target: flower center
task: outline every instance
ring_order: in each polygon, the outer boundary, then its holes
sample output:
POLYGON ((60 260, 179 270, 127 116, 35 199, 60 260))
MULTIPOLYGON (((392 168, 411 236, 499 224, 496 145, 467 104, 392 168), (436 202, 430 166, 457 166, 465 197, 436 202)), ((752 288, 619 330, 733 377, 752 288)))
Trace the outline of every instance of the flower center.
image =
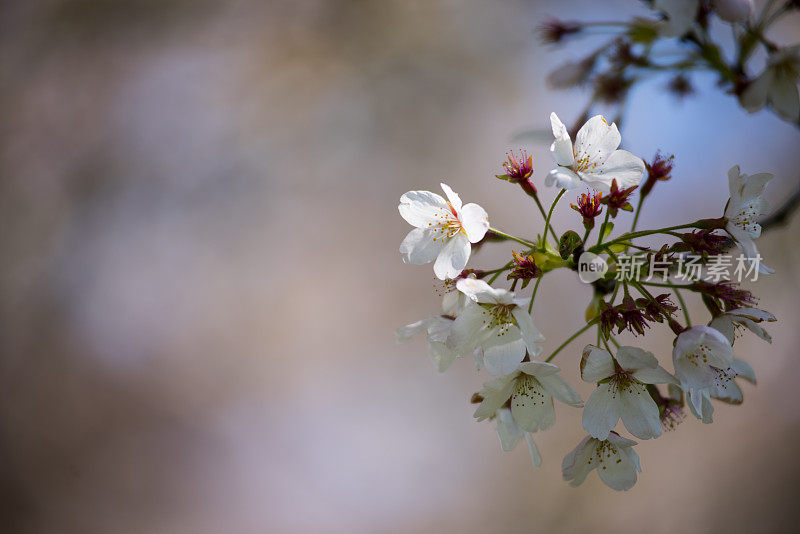
POLYGON ((508 332, 510 326, 514 324, 512 309, 516 306, 513 304, 480 304, 486 311, 484 314, 484 324, 487 324, 489 329, 499 328, 498 335, 503 335, 508 332))
POLYGON ((750 234, 754 234, 758 232, 759 226, 757 221, 760 213, 753 202, 745 202, 740 208, 738 212, 730 219, 733 225, 750 234))
POLYGON ((451 238, 463 230, 462 224, 457 215, 456 211, 448 201, 449 211, 442 209, 434 216, 436 220, 428 223, 428 225, 434 234, 433 241, 442 241, 451 238))
POLYGON ((708 358, 711 354, 711 351, 708 345, 704 344, 700 344, 695 347, 693 351, 689 352, 685 355, 686 360, 697 367, 701 364, 708 365, 708 358))
POLYGON ((606 470, 608 465, 612 461, 617 464, 622 461, 618 454, 618 449, 611 442, 606 440, 607 441, 599 441, 596 447, 593 455, 588 458, 587 463, 590 466, 594 464, 600 469, 606 470), (615 460, 612 459, 616 456, 615 460))
POLYGON ((732 380, 737 376, 735 372, 730 368, 724 369, 718 368, 711 366, 712 371, 715 373, 714 380, 716 385, 724 389, 728 383, 732 380))

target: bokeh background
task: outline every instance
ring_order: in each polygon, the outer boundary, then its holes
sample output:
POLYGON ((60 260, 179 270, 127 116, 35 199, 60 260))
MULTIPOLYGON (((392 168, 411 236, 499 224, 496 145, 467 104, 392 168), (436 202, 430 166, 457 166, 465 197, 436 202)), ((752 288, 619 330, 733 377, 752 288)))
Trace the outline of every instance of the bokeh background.
MULTIPOLYGON (((495 226, 525 236, 541 230, 538 214, 519 189, 494 179, 507 148, 529 148, 540 181, 551 166, 544 141, 512 138, 518 131, 547 128, 550 110, 573 121, 587 100, 584 91, 552 92, 543 81, 548 70, 586 51, 592 37, 562 50, 541 45, 531 30, 546 16, 615 21, 647 12, 637 1, 561 2, 418 0, 231 0, 40 0, 3 2, 0 8, 0 431, 0 531, 33 533, 496 532, 787 532, 796 528, 799 429, 799 218, 761 238, 760 247, 778 273, 751 286, 775 315, 772 347, 750 335, 736 343, 736 354, 751 361, 760 379, 740 407, 718 405, 713 426, 688 419, 675 431, 638 447, 645 472, 630 493, 614 493, 592 476, 578 489, 561 482, 560 461, 582 436, 578 410, 558 405, 556 427, 536 437, 545 463, 534 470, 523 446, 503 454, 491 423, 474 423, 469 398, 483 380, 465 360, 440 376, 428 360, 424 339, 397 346, 393 330, 437 311, 432 268, 403 266, 396 250, 408 228, 395 209, 406 189, 436 189, 441 179, 486 208, 495 226)), ((750 116, 714 87, 714 77, 700 78, 699 94, 680 103, 656 80, 634 92, 622 133, 627 148, 649 159, 657 148, 677 155, 674 180, 658 185, 639 226, 643 228, 720 215, 727 196, 726 169, 737 162, 745 172, 774 172, 767 196, 775 205, 798 186, 798 129, 765 112, 750 116)), ((590 291, 567 272, 557 272, 542 285, 534 318, 553 348, 579 326, 590 291)), ((576 377, 581 340, 557 359, 584 397, 592 388, 576 377)), ((670 334, 663 328, 647 338, 647 344, 670 369, 670 334)), ((510 247, 499 244, 476 253, 474 265, 488 267, 505 260, 510 247)), ((781 45, 799 41, 798 18, 789 18, 772 33, 781 45)), ((578 222, 571 209, 562 209, 553 222, 562 231, 578 222)), ((541 188, 546 204, 554 192, 541 188)))

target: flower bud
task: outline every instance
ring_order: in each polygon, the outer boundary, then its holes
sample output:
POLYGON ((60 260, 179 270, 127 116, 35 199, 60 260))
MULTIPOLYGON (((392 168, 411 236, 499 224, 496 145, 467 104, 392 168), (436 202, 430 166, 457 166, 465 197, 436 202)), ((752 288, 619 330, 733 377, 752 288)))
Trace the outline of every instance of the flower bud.
POLYGON ((533 171, 532 164, 532 156, 529 156, 524 149, 518 154, 513 151, 506 152, 507 160, 502 164, 507 174, 500 175, 496 175, 497 178, 508 181, 512 183, 519 183, 527 179, 531 176, 533 171))
POLYGON ((617 217, 618 210, 633 211, 633 207, 628 201, 628 199, 633 192, 639 186, 634 186, 620 190, 615 178, 612 182, 609 194, 600 199, 600 203, 604 204, 608 207, 608 211, 611 217, 617 217))
POLYGON ((578 198, 578 205, 572 204, 568 205, 583 216, 583 227, 590 231, 594 226, 594 218, 602 213, 603 209, 600 205, 600 199, 604 197, 602 193, 596 193, 592 195, 583 192, 578 198))
POLYGON ((661 155, 660 151, 657 151, 653 159, 652 163, 645 163, 648 175, 641 189, 640 193, 642 197, 646 197, 650 192, 657 181, 666 181, 670 179, 673 168, 673 155, 666 157, 661 155))

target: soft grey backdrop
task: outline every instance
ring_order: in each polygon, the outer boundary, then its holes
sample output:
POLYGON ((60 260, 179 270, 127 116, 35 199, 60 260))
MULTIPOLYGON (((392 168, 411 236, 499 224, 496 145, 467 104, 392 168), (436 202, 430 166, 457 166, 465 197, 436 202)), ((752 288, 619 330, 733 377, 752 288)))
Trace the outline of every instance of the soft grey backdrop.
MULTIPOLYGON (((393 329, 437 311, 432 268, 403 266, 396 250, 408 227, 395 211, 398 197, 408 189, 436 189, 441 179, 487 209, 495 226, 525 236, 542 229, 536 212, 522 192, 493 178, 507 148, 530 148, 539 180, 551 167, 545 143, 511 143, 514 132, 546 127, 550 110, 571 121, 585 104, 584 92, 553 93, 544 86, 546 72, 594 41, 557 51, 539 44, 531 30, 546 14, 608 21, 646 12, 638 2, 326 1, 44 0, 2 3, 0 40, 0 141, 0 523, 4 532, 343 532, 572 532, 582 529, 621 532, 758 532, 791 530, 797 498, 798 380, 798 219, 759 242, 777 274, 754 285, 765 307, 778 315, 772 347, 752 337, 738 341, 735 352, 753 362, 759 387, 746 386, 743 407, 719 406, 711 427, 688 419, 677 431, 638 446, 645 472, 630 493, 612 493, 593 476, 577 490, 560 481, 560 459, 582 438, 578 410, 559 405, 557 426, 537 438, 545 464, 533 470, 524 447, 505 455, 490 424, 472 422, 469 398, 483 380, 462 360, 445 376, 434 372, 422 340, 396 346, 393 329)), ((659 186, 640 228, 720 215, 727 197, 726 169, 738 162, 745 172, 775 172, 767 197, 777 204, 799 181, 798 130, 765 113, 749 116, 703 77, 700 95, 680 103, 664 93, 660 80, 635 92, 622 133, 627 148, 649 159, 658 148, 677 154, 675 179, 659 186)), ((590 293, 571 274, 558 272, 543 284, 534 317, 552 349, 579 325, 590 293)), ((579 342, 557 360, 584 396, 591 389, 576 379, 579 342)), ((670 336, 663 327, 647 344, 669 368, 670 336)), ((477 254, 475 266, 505 261, 507 245, 477 254)), ((775 30, 776 42, 799 40, 796 17, 775 30)), ((560 230, 578 222, 565 208, 553 220, 560 230)))

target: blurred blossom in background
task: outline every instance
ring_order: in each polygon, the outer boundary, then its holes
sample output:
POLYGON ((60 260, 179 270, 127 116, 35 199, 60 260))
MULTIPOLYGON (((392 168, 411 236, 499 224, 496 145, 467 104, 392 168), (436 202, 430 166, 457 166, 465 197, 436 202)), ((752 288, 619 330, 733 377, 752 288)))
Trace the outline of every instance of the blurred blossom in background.
MULTIPOLYGON (((2 532, 344 532, 573 532, 582 529, 622 532, 786 532, 796 528, 798 422, 799 219, 764 236, 758 245, 777 275, 756 282, 762 306, 777 315, 771 347, 752 335, 735 346, 752 363, 760 380, 740 407, 719 406, 712 427, 689 418, 675 431, 638 447, 644 471, 633 491, 615 494, 593 476, 578 489, 561 482, 560 461, 582 436, 579 411, 559 405, 555 429, 536 437, 544 465, 534 470, 523 446, 503 454, 491 423, 474 423, 469 399, 482 380, 463 359, 446 375, 435 373, 422 338, 398 347, 393 331, 438 309, 431 268, 402 265, 397 249, 408 228, 396 211, 398 196, 410 189, 436 190, 443 179, 468 202, 480 202, 498 228, 526 236, 541 230, 538 214, 520 190, 494 178, 508 148, 528 148, 545 204, 555 195, 542 184, 551 164, 546 142, 513 134, 547 127, 551 110, 572 122, 587 102, 584 91, 553 92, 546 85, 546 74, 591 46, 592 36, 558 51, 539 43, 532 31, 548 14, 569 19, 621 20, 649 12, 638 2, 415 1, 40 0, 4 2, 0 10, 0 107, 0 314, 0 524, 2 532)), ((674 178, 652 196, 639 228, 723 214, 729 166, 777 175, 766 194, 774 206, 799 182, 798 129, 767 112, 748 115, 707 76, 695 95, 679 103, 659 83, 645 84, 633 94, 622 133, 628 149, 649 159, 658 148, 676 155, 674 178)), ((579 326, 591 291, 562 271, 541 288, 535 320, 548 339, 547 351, 579 326)), ((592 386, 576 379, 580 342, 557 361, 585 399, 592 386)), ((773 29, 778 44, 796 44, 800 35, 797 16, 773 29)), ((511 249, 489 246, 475 255, 475 265, 498 263, 511 249)), ((668 364, 671 336, 666 327, 650 350, 668 364)), ((558 228, 580 227, 571 210, 561 210, 558 228)))

